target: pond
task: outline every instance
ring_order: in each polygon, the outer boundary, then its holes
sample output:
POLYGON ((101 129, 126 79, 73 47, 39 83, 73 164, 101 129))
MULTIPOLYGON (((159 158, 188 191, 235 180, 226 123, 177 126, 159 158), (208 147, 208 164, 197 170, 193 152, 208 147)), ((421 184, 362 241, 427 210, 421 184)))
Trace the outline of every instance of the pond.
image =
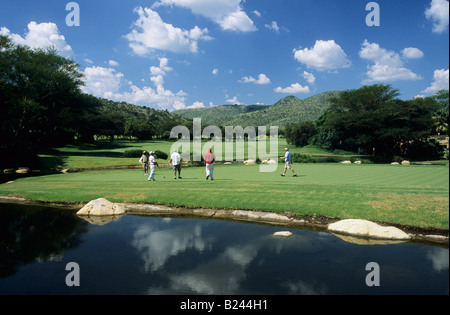
POLYGON ((0 203, 0 294, 44 294, 90 294, 177 295, 300 295, 443 294, 449 294, 449 248, 408 243, 382 245, 360 245, 352 243, 330 233, 253 224, 190 218, 168 218, 133 216, 128 215, 104 225, 94 225, 77 216, 75 211, 49 207, 0 203), (294 234, 290 237, 275 237, 272 233, 287 230, 294 234))

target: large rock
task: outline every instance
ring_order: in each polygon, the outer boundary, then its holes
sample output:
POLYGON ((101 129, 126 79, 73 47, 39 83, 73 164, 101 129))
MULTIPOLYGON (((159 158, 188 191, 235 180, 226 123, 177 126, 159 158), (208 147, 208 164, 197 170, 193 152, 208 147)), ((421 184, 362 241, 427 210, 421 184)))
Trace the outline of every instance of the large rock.
POLYGON ((125 214, 126 211, 123 205, 113 203, 104 198, 99 198, 91 201, 76 213, 81 216, 85 215, 90 216, 112 216, 125 214))
POLYGON ((30 169, 27 167, 19 167, 19 169, 15 171, 16 173, 21 174, 26 174, 30 173, 30 169))
POLYGON ((393 227, 387 227, 381 226, 375 223, 366 220, 351 219, 347 220, 344 220, 333 223, 328 226, 328 230, 333 232, 340 233, 362 237, 374 238, 376 239, 399 240, 407 240, 411 239, 411 236, 397 228, 393 227))
POLYGON ((284 237, 289 237, 293 235, 293 233, 289 231, 277 231, 279 232, 275 232, 273 235, 273 236, 284 237))
POLYGON ((275 160, 272 160, 268 159, 270 160, 265 160, 261 161, 261 164, 275 164, 279 163, 275 160))

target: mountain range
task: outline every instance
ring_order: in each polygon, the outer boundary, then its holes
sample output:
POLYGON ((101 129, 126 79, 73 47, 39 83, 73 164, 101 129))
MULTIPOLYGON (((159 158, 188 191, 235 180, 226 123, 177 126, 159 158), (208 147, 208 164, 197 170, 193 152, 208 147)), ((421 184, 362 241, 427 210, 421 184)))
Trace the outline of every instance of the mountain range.
POLYGON ((202 125, 231 126, 278 126, 282 128, 288 123, 306 121, 315 121, 330 106, 329 99, 338 95, 340 91, 328 91, 308 98, 302 99, 291 95, 283 98, 273 105, 227 105, 215 106, 207 108, 178 110, 173 113, 181 116, 189 120, 196 118, 202 118, 202 125))

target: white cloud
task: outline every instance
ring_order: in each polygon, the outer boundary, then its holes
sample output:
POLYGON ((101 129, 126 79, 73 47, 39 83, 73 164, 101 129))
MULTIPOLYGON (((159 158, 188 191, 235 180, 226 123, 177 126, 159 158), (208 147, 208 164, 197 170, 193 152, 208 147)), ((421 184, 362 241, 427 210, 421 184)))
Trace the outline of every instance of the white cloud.
POLYGON ((314 75, 313 74, 306 71, 304 71, 302 75, 304 79, 306 79, 307 80, 309 84, 314 84, 316 79, 314 75))
POLYGON ((113 60, 109 60, 108 63, 108 65, 114 67, 119 65, 119 63, 117 61, 113 60))
MULTIPOLYGON (((132 104, 149 106, 163 109, 172 110, 186 108, 185 101, 186 93, 181 90, 175 93, 164 88, 164 78, 165 74, 173 69, 168 66, 168 58, 160 58, 160 63, 159 67, 150 67, 151 80, 154 84, 154 88, 146 86, 140 87, 125 79, 123 74, 118 72, 114 68, 94 67, 87 67, 84 71, 84 76, 85 86, 82 88, 84 92, 95 96, 118 101, 124 101, 132 104)), ((195 103, 191 106, 200 106, 200 104, 195 103)))
POLYGON ((449 89, 449 69, 445 70, 446 69, 439 69, 441 70, 436 70, 434 71, 433 82, 432 82, 430 87, 427 88, 423 91, 421 93, 433 94, 441 90, 445 89, 449 89))
POLYGON ((386 49, 382 48, 376 43, 369 43, 366 39, 362 45, 363 46, 358 55, 363 59, 371 60, 378 64, 387 65, 394 67, 400 67, 404 65, 399 54, 393 51, 387 51, 386 49))
POLYGON ((342 68, 346 68, 350 66, 351 62, 347 58, 347 56, 341 47, 333 40, 324 41, 322 40, 317 40, 313 48, 309 49, 310 48, 300 49, 298 50, 294 49, 294 55, 295 59, 301 63, 305 64, 308 68, 312 68, 321 71, 334 70, 342 68))
POLYGON ((216 76, 217 74, 218 76, 219 70, 216 68, 212 70, 212 74, 216 76))
POLYGON ((265 27, 278 33, 280 32, 280 29, 276 21, 272 21, 272 23, 270 24, 265 24, 265 27))
POLYGON ((261 73, 261 75, 260 73, 257 79, 256 79, 250 76, 251 77, 244 77, 238 82, 247 83, 253 83, 257 84, 262 85, 270 84, 271 81, 270 80, 265 74, 261 73))
POLYGON ((223 30, 226 30, 248 32, 257 30, 253 22, 244 11, 241 5, 242 0, 213 0, 215 1, 207 0, 161 0, 153 5, 154 8, 163 5, 174 5, 190 9, 194 14, 198 14, 210 19, 214 22, 220 25, 223 30))
POLYGON ((239 31, 246 32, 256 31, 257 30, 253 23, 253 21, 249 18, 245 12, 241 11, 237 11, 230 14, 223 18, 221 22, 219 23, 223 30, 239 31))
POLYGON ((106 98, 110 99, 115 97, 118 92, 121 85, 121 81, 123 77, 123 73, 118 73, 114 70, 116 69, 100 67, 93 66, 95 67, 87 67, 84 71, 84 76, 85 86, 82 88, 85 93, 91 94, 99 97, 106 98))
POLYGON ((237 105, 242 105, 242 103, 238 101, 237 96, 232 97, 234 98, 228 98, 226 101, 226 103, 237 105))
POLYGON ((159 67, 152 66, 150 67, 150 71, 153 76, 162 76, 166 75, 166 73, 171 71, 174 69, 168 66, 168 64, 169 60, 167 58, 163 57, 164 58, 159 58, 160 62, 160 63, 159 67))
MULTIPOLYGON (((364 83, 377 82, 385 82, 401 80, 418 80, 422 79, 421 77, 405 67, 404 62, 399 54, 393 51, 389 51, 381 47, 375 43, 370 43, 366 40, 365 40, 359 53, 359 56, 374 63, 373 65, 368 66, 367 79, 363 81, 364 83)), ((421 51, 414 48, 407 48, 403 50, 403 55, 408 58, 413 58, 410 56, 416 56, 416 58, 420 55, 421 51)))
POLYGON ((192 109, 205 108, 205 104, 204 106, 203 102, 199 102, 197 101, 195 102, 191 105, 186 107, 186 109, 192 109))
POLYGON ((426 9, 425 14, 427 19, 431 20, 433 23, 433 32, 437 33, 441 33, 448 30, 449 24, 449 0, 432 0, 430 6, 426 9))
POLYGON ((420 76, 414 73, 410 70, 406 68, 402 67, 397 68, 386 65, 381 65, 377 64, 370 67, 370 69, 367 73, 368 79, 363 82, 369 83, 372 82, 385 82, 403 80, 420 80, 421 78, 420 76))
POLYGON ((283 26, 280 27, 276 21, 272 21, 271 24, 265 24, 264 26, 268 29, 274 31, 276 33, 280 33, 281 31, 288 32, 290 31, 285 27, 283 26))
POLYGON ((66 57, 71 56, 73 52, 71 46, 66 43, 65 37, 61 35, 56 24, 52 23, 41 23, 39 24, 33 21, 28 24, 28 31, 23 38, 21 35, 11 33, 9 29, 2 27, 0 29, 0 35, 5 35, 9 37, 14 43, 19 45, 28 46, 34 49, 43 49, 51 47, 55 48, 57 52, 66 57))
POLYGON ((298 83, 293 83, 295 84, 291 84, 291 86, 285 88, 279 87, 275 88, 274 91, 278 93, 287 93, 292 94, 305 93, 309 93, 310 91, 310 90, 309 86, 303 86, 298 83))
POLYGON ((408 47, 402 50, 402 54, 405 58, 410 59, 418 59, 423 57, 424 55, 424 53, 420 50, 417 48, 412 47, 408 47))
POLYGON ((139 7, 134 10, 139 16, 138 20, 133 24, 134 28, 130 33, 125 36, 134 52, 139 55, 144 55, 156 50, 166 50, 178 53, 187 52, 198 53, 198 40, 208 40, 212 39, 208 34, 208 29, 201 29, 197 26, 190 30, 185 30, 177 28, 170 24, 165 23, 161 18, 158 13, 148 8, 139 7))

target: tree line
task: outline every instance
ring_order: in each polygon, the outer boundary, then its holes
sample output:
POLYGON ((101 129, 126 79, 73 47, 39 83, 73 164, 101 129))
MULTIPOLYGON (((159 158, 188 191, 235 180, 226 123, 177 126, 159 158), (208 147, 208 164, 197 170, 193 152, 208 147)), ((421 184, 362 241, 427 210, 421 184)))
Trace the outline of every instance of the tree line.
POLYGON ((310 121, 287 124, 284 131, 288 143, 298 146, 313 144, 330 151, 339 150, 354 152, 361 155, 368 155, 387 160, 398 157, 416 160, 437 159, 442 155, 443 147, 432 137, 438 135, 448 135, 449 91, 444 89, 432 97, 416 98, 409 100, 402 100, 398 98, 399 92, 390 85, 376 84, 369 86, 364 86, 358 89, 343 91, 337 96, 330 98, 330 107, 315 121, 310 121))
POLYGON ((83 85, 82 74, 74 61, 58 55, 54 49, 33 49, 15 44, 6 36, 0 36, 0 103, 2 111, 0 125, 0 167, 27 166, 36 154, 50 148, 76 142, 91 142, 99 138, 113 139, 119 137, 127 137, 137 139, 169 138, 171 127, 186 123, 184 118, 165 111, 102 99, 83 93, 81 89, 83 85))

